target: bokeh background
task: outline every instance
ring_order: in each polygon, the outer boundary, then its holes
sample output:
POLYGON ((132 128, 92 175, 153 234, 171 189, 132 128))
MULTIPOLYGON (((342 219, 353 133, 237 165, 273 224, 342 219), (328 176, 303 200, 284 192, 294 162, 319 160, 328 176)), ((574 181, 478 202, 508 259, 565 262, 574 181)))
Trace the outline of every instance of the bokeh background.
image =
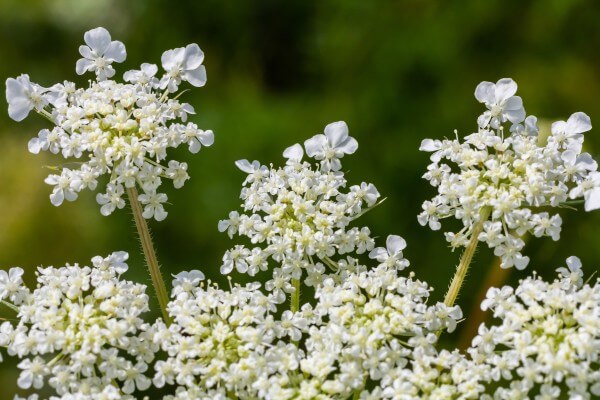
MULTIPOLYGON (((472 96, 479 81, 511 77, 517 81, 528 113, 547 120, 566 119, 574 111, 588 112, 594 125, 600 121, 600 2, 577 0, 356 1, 352 0, 224 1, 108 0, 0 0, 0 80, 26 73, 43 87, 67 79, 83 84, 87 78, 76 76, 74 68, 84 31, 102 25, 127 46, 128 59, 116 68, 118 76, 145 61, 159 64, 162 51, 195 42, 205 51, 208 85, 186 92, 184 99, 196 108, 195 123, 215 132, 215 144, 194 156, 182 150, 178 158, 189 162, 191 179, 181 190, 166 189, 171 203, 166 221, 150 223, 165 275, 196 267, 216 281, 223 251, 235 244, 216 229, 218 221, 239 206, 239 189, 244 176, 233 164, 242 158, 282 164, 282 149, 319 133, 328 122, 345 120, 361 146, 353 156, 343 159, 350 183, 373 182, 388 200, 359 220, 383 240, 391 232, 405 237, 409 245, 405 253, 417 275, 437 288, 433 298, 441 299, 460 255, 449 250, 441 232, 433 232, 418 225, 416 218, 423 201, 433 196, 433 190, 421 177, 428 163, 428 155, 417 150, 422 139, 471 133, 482 107, 472 96)), ((131 254, 128 278, 149 283, 129 212, 124 209, 108 217, 101 216, 92 192, 83 193, 78 200, 55 209, 48 200, 51 188, 42 181, 49 171, 45 166, 61 163, 58 157, 28 154, 27 141, 48 124, 33 114, 20 125, 0 111, 0 267, 23 266, 31 279, 36 266, 89 262, 91 257, 125 249, 131 254)), ((527 272, 510 271, 492 278, 498 283, 515 281, 534 269, 549 277, 568 255, 580 255, 588 274, 600 265, 600 213, 564 210, 562 241, 533 240, 525 250, 532 260, 527 272)), ((467 313, 475 303, 494 261, 490 250, 481 248, 459 301, 467 313)), ((0 365, 0 399, 10 399, 16 392, 16 369, 7 361, 0 365)), ((600 136, 594 130, 586 135, 586 150, 600 157, 600 136)), ((0 307, 0 317, 11 318, 10 311, 0 307)), ((460 335, 445 339, 448 346, 459 340, 460 335)), ((0 107, 6 110, 4 97, 0 107)))

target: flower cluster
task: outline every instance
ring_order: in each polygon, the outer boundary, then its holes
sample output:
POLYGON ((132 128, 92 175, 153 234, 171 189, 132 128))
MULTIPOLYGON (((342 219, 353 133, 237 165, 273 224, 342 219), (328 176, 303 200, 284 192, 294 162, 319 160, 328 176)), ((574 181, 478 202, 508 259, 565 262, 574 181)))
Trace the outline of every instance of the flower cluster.
POLYGON ((536 399, 562 398, 567 396, 572 399, 590 399, 592 394, 600 397, 600 280, 592 286, 583 283, 581 265, 578 257, 570 257, 567 261, 568 268, 558 268, 559 278, 549 283, 536 276, 522 280, 516 289, 506 286, 500 289, 491 288, 482 304, 482 310, 490 309, 499 323, 491 326, 481 325, 469 351, 474 361, 489 366, 489 376, 494 382, 494 399, 528 398, 533 393, 539 393, 536 399))
MULTIPOLYGON (((400 277, 396 269, 381 265, 368 271, 362 266, 362 272, 352 273, 340 285, 328 278, 316 291, 317 303, 313 311, 317 318, 310 328, 305 342, 306 356, 299 364, 306 378, 299 398, 310 399, 321 393, 329 399, 346 399, 354 393, 360 394, 362 398, 399 398, 399 390, 406 396, 431 393, 416 377, 420 373, 418 367, 428 357, 434 358, 437 335, 443 329, 452 332, 463 313, 458 306, 448 307, 441 303, 429 306, 426 303, 431 290, 425 283, 408 278, 400 277), (373 393, 368 390, 374 386, 378 387, 373 393), (409 378, 412 373, 415 377, 409 378)), ((435 381, 436 376, 424 374, 421 378, 435 381)), ((437 370, 433 365, 429 370, 437 370)))
POLYGON ((419 223, 434 230, 441 229, 440 219, 451 217, 461 220, 464 227, 459 233, 446 232, 446 237, 453 247, 466 246, 473 235, 479 240, 485 242, 502 260, 501 267, 523 269, 530 259, 520 253, 525 243, 521 238, 527 231, 537 237, 548 236, 555 240, 559 240, 562 221, 560 216, 542 209, 546 207, 560 207, 569 199, 585 198, 585 210, 600 208, 600 174, 597 170, 597 164, 588 153, 582 153, 583 133, 591 129, 590 119, 585 113, 577 112, 566 121, 555 122, 552 126, 551 135, 545 140, 538 136, 535 116, 526 117, 521 98, 515 95, 518 86, 510 79, 501 79, 497 83, 483 82, 476 88, 475 97, 488 108, 478 119, 478 131, 465 137, 463 142, 457 139, 434 140, 425 139, 419 149, 432 153, 428 171, 424 176, 439 192, 432 200, 423 202, 423 211, 418 217, 419 223))
POLYGON ((161 59, 165 75, 157 77, 158 67, 153 64, 142 63, 140 70, 126 71, 123 77, 127 84, 109 80, 115 73, 111 63, 124 61, 126 57, 125 47, 122 42, 112 40, 109 32, 102 28, 97 28, 84 33, 85 44, 78 49, 83 58, 77 61, 76 73, 94 72, 97 79, 86 88, 77 88, 75 83, 66 81, 47 88, 31 82, 28 75, 22 75, 15 79, 9 78, 6 82, 6 93, 10 117, 17 121, 23 120, 33 109, 56 125, 51 129, 43 129, 29 143, 29 151, 36 154, 43 150, 62 155, 69 162, 59 169, 60 173, 49 175, 44 182, 54 187, 49 199, 57 207, 65 201, 75 201, 80 191, 86 189, 95 190, 102 175, 107 175, 109 180, 102 193, 98 193, 96 198, 104 216, 125 205, 124 195, 127 189, 133 197, 137 186, 144 192, 137 198, 144 206, 144 218, 162 220, 168 215, 163 206, 167 199, 167 195, 158 191, 163 179, 171 179, 175 188, 181 188, 189 177, 186 163, 167 158, 167 149, 187 145, 190 152, 197 153, 202 146, 210 146, 214 139, 212 131, 199 129, 195 123, 187 121, 189 115, 195 112, 190 104, 180 102, 176 93, 180 84, 185 81, 198 88, 206 83, 206 73, 203 64, 203 53, 196 44, 164 52, 161 59))
POLYGON ((198 272, 176 276, 175 287, 168 309, 174 320, 168 329, 161 321, 156 324, 154 340, 169 357, 165 360, 158 361, 155 366, 156 373, 153 379, 154 385, 160 388, 166 385, 173 385, 177 387, 175 394, 164 399, 220 399, 235 398, 242 399, 263 398, 284 399, 285 386, 298 367, 300 350, 290 342, 299 338, 300 332, 307 326, 306 317, 301 313, 285 312, 279 321, 274 316, 276 309, 272 295, 266 296, 259 290, 261 285, 254 283, 243 286, 235 286, 229 291, 224 291, 209 283, 202 282, 198 272), (276 389, 270 380, 278 380, 280 388, 276 389), (278 390, 279 395, 265 396, 278 390))
POLYGON ((22 269, 14 268, 7 273, 0 270, 0 300, 17 313, 18 321, 15 325, 9 319, 0 325, 0 346, 6 348, 7 353, 20 359, 18 385, 22 389, 40 389, 46 384, 53 388, 60 399, 94 400, 99 399, 135 399, 131 394, 136 390, 147 390, 152 383, 145 373, 155 356, 156 347, 152 342, 153 334, 152 327, 143 321, 141 315, 148 310, 148 298, 145 285, 122 280, 119 276, 127 270, 127 253, 117 252, 105 258, 97 257, 92 259, 93 266, 67 265, 61 268, 47 267, 38 269, 36 290, 30 291, 22 282, 22 269))
MULTIPOLYGON (((250 239, 251 243, 263 245, 250 248, 239 244, 224 254, 221 272, 225 275, 234 270, 252 276, 267 269, 270 259, 278 265, 273 271, 273 279, 266 283, 266 288, 274 293, 277 300, 281 302, 285 299, 285 293, 294 293, 293 280, 299 280, 304 276, 303 283, 309 286, 319 285, 331 270, 335 275, 339 270, 354 269, 355 260, 348 256, 335 261, 335 255, 361 254, 373 250, 374 242, 368 228, 349 227, 350 223, 371 208, 377 205, 380 195, 373 184, 363 182, 344 191, 346 183, 341 167, 340 158, 355 151, 358 146, 357 141, 348 135, 348 126, 342 121, 325 126, 325 134, 319 134, 305 142, 306 154, 320 161, 317 167, 306 161, 302 161, 304 150, 299 143, 283 151, 288 163, 282 168, 267 167, 256 161, 239 160, 236 165, 247 174, 241 196, 245 213, 240 215, 237 211, 230 212, 229 219, 219 221, 219 231, 227 231, 230 237, 237 233, 250 239)), ((399 237, 388 240, 388 249, 379 248, 370 253, 372 257, 399 269, 405 268, 408 264, 401 254, 405 244, 399 237)))
POLYGON ((226 292, 209 283, 205 285, 199 272, 179 274, 176 278, 169 308, 175 322, 168 328, 161 321, 155 325, 155 341, 169 357, 157 362, 153 382, 159 388, 168 385, 176 386, 176 394, 165 399, 213 398, 266 399, 345 399, 355 391, 368 393, 366 387, 372 382, 385 382, 390 388, 384 391, 390 394, 394 386, 410 386, 425 393, 431 391, 414 379, 408 380, 405 375, 411 371, 412 363, 430 363, 432 367, 455 358, 448 356, 437 362, 432 361, 437 332, 443 329, 452 331, 463 314, 458 306, 449 308, 440 303, 429 307, 425 304, 431 290, 425 283, 398 276, 397 269, 382 265, 369 271, 363 266, 358 267, 362 272, 348 274, 341 285, 329 277, 316 290, 316 306, 306 302, 298 313, 287 310, 277 317, 277 303, 273 294, 263 294, 258 283, 236 286, 226 292), (423 354, 417 359, 412 356, 416 348, 423 354), (396 377, 390 380, 392 370, 396 377))

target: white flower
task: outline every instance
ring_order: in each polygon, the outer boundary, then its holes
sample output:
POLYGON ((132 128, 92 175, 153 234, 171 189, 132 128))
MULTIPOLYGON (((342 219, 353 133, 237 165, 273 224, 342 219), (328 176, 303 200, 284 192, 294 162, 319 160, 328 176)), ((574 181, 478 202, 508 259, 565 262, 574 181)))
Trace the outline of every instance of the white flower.
POLYGON ((21 289, 21 285, 23 284, 22 276, 24 272, 23 268, 17 267, 9 269, 8 274, 5 270, 0 270, 0 300, 7 299, 14 301, 12 297, 18 293, 21 289))
POLYGON ((116 70, 110 65, 114 62, 122 63, 126 58, 126 50, 124 44, 119 41, 111 41, 110 33, 104 28, 99 27, 86 32, 84 36, 85 45, 80 46, 79 51, 83 58, 78 60, 76 66, 76 72, 80 75, 88 71, 92 71, 96 73, 99 81, 102 81, 113 76, 116 70))
POLYGON ((577 112, 572 114, 567 121, 558 121, 553 123, 551 129, 552 135, 548 138, 549 142, 558 144, 564 149, 574 148, 578 154, 581 150, 581 146, 583 142, 583 133, 584 133, 592 129, 590 117, 586 114, 582 112, 577 112))
POLYGON ((171 92, 175 92, 181 80, 187 81, 194 86, 199 87, 203 86, 206 82, 206 72, 205 68, 202 64, 204 58, 204 54, 197 44, 191 44, 183 48, 178 48, 170 50, 164 52, 161 58, 162 65, 167 74, 160 80, 160 87, 163 89, 167 88, 171 92))
POLYGON ((346 154, 351 154, 355 152, 358 147, 357 141, 348 135, 348 127, 345 122, 339 121, 327 125, 324 130, 324 134, 319 134, 305 141, 305 145, 307 156, 312 157, 321 162, 324 171, 332 170, 337 172, 341 167, 340 159, 346 154))
POLYGON ((485 104, 488 110, 478 118, 478 125, 483 128, 489 125, 495 129, 508 120, 514 124, 522 122, 525 118, 525 112, 521 98, 513 95, 517 92, 517 85, 511 78, 502 78, 495 84, 491 82, 483 82, 478 85, 475 91, 475 96, 478 101, 485 104))
POLYGON ((65 199, 68 201, 73 201, 77 199, 78 195, 76 191, 76 188, 73 184, 73 174, 71 170, 67 168, 64 168, 60 175, 51 174, 45 179, 45 183, 55 186, 51 195, 50 196, 51 203, 55 206, 61 205, 65 199))
POLYGON ((100 211, 102 215, 106 216, 111 214, 116 208, 121 209, 125 207, 125 201, 122 197, 124 193, 124 188, 120 185, 107 185, 107 192, 104 194, 98 193, 96 197, 97 203, 101 205, 100 211))
POLYGON ((406 242, 402 237, 395 235, 389 235, 386 241, 386 248, 380 247, 374 249, 370 252, 369 257, 375 259, 388 268, 394 268, 401 270, 405 268, 409 265, 409 261, 404 258, 402 251, 406 246, 406 242))
POLYGON ((153 193, 146 193, 138 195, 138 200, 144 205, 145 205, 143 213, 144 218, 148 219, 153 218, 157 220, 157 221, 161 221, 165 219, 168 213, 165 211, 162 203, 165 203, 168 199, 166 194, 162 193, 153 193))
POLYGON ((48 104, 48 100, 45 96, 47 89, 42 88, 39 84, 31 83, 28 74, 23 74, 16 78, 8 78, 6 81, 6 99, 9 106, 8 111, 10 118, 16 121, 21 121, 26 118, 31 110, 35 109, 38 111, 42 111, 44 107, 48 104))
POLYGON ((143 85, 158 86, 158 80, 155 76, 158 70, 157 65, 153 64, 146 63, 142 63, 139 70, 131 70, 124 73, 123 78, 126 82, 137 83, 143 85))
POLYGON ((539 132, 539 129, 537 125, 537 117, 531 115, 526 117, 523 124, 516 124, 511 127, 510 131, 520 134, 530 136, 537 136, 539 132))
POLYGON ((187 163, 182 162, 182 163, 174 160, 170 160, 166 172, 166 176, 173 180, 173 184, 175 188, 181 188, 186 180, 190 178, 187 172, 187 163))
POLYGON ((175 275, 172 275, 174 279, 172 283, 173 289, 172 296, 176 296, 178 293, 185 292, 189 292, 201 282, 205 279, 204 275, 201 271, 197 270, 192 270, 190 271, 183 271, 175 275))

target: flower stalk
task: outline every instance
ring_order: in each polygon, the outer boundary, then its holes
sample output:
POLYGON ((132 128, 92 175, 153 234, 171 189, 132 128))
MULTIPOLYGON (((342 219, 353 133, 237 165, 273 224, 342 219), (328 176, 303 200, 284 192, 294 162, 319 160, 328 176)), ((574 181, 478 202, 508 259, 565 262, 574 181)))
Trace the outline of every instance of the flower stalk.
POLYGON ((170 325, 172 320, 167 310, 168 298, 168 293, 160 271, 160 268, 152 240, 149 228, 143 214, 141 205, 138 199, 138 193, 136 187, 127 188, 127 192, 138 234, 140 242, 151 278, 152 282, 159 304, 163 318, 166 324, 170 325))
POLYGON ((291 296, 291 301, 290 308, 293 313, 299 311, 300 307, 300 296, 301 284, 299 279, 292 279, 292 284, 295 290, 294 291, 291 296))
POLYGON ((449 307, 453 306, 457 298, 466 276, 476 249, 479 241, 479 235, 482 231, 484 223, 488 218, 491 212, 491 208, 487 206, 481 209, 478 222, 473 227, 471 234, 471 238, 465 250, 462 255, 458 266, 447 293, 446 294, 444 300, 444 304, 449 307))

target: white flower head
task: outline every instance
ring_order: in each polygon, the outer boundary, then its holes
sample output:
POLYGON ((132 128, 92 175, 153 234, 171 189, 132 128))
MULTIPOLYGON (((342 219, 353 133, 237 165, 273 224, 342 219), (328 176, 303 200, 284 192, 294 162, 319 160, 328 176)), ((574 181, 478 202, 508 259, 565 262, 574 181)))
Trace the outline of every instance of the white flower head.
POLYGON ((485 104, 488 110, 478 118, 478 125, 483 128, 489 125, 495 129, 508 120, 514 124, 522 122, 525 118, 525 111, 523 107, 522 99, 518 96, 514 96, 517 90, 517 85, 511 78, 502 78, 495 84, 491 82, 483 82, 478 85, 475 91, 475 96, 478 101, 485 104))
POLYGON ((358 149, 358 142, 353 138, 348 135, 348 125, 343 121, 327 124, 324 130, 324 134, 319 134, 305 141, 304 145, 308 157, 312 157, 321 162, 322 167, 324 171, 339 171, 341 167, 340 159, 346 154, 352 154, 358 149))
POLYGON ((65 200, 74 201, 83 189, 95 190, 103 181, 100 176, 109 176, 104 190, 96 195, 101 214, 105 216, 125 207, 125 189, 139 188, 144 192, 140 198, 146 202, 144 215, 148 218, 162 219, 167 216, 162 205, 167 196, 156 192, 164 179, 170 179, 177 190, 189 179, 186 163, 170 159, 167 150, 185 144, 190 152, 195 154, 204 146, 212 146, 214 139, 213 131, 199 129, 195 123, 187 121, 189 115, 195 114, 193 105, 179 101, 179 95, 171 95, 183 79, 199 87, 198 74, 201 70, 202 53, 196 44, 174 50, 164 56, 165 65, 169 68, 162 81, 174 84, 173 90, 165 91, 160 89, 160 80, 156 76, 159 67, 144 62, 138 70, 127 71, 124 75, 125 84, 109 78, 116 74, 111 63, 124 61, 126 54, 123 42, 113 41, 105 28, 97 28, 84 33, 85 44, 79 48, 83 58, 77 62, 77 72, 95 71, 97 78, 84 88, 78 88, 74 83, 66 81, 53 85, 49 90, 30 82, 28 75, 7 79, 6 95, 9 105, 9 115, 18 122, 34 110, 56 125, 51 129, 42 129, 28 144, 29 151, 34 154, 44 151, 62 155, 66 165, 76 165, 78 169, 59 166, 53 168, 61 172, 49 175, 44 182, 54 186, 50 199, 53 205, 60 206, 65 200))
MULTIPOLYGON (((116 399, 133 400, 128 394, 136 388, 143 391, 149 387, 150 379, 144 374, 159 348, 151 342, 155 332, 142 318, 142 314, 148 311, 148 296, 145 292, 147 286, 119 279, 121 274, 128 268, 125 262, 128 256, 126 252, 116 252, 106 257, 97 256, 92 259, 93 267, 74 264, 58 268, 50 267, 39 267, 36 273, 37 284, 32 292, 23 287, 25 300, 17 302, 10 298, 18 314, 18 322, 7 322, 0 325, 0 345, 6 348, 8 354, 18 359, 18 367, 21 371, 16 384, 23 389, 40 389, 45 385, 49 386, 51 399, 78 399, 116 399)), ((0 270, 0 283, 4 274, 0 270)), ((12 282, 20 280, 13 277, 12 282)))
POLYGON ((444 232, 452 247, 466 247, 471 240, 479 240, 486 243, 501 260, 501 267, 524 269, 529 262, 529 258, 520 253, 525 243, 519 238, 528 232, 537 237, 547 236, 559 241, 563 221, 559 214, 539 210, 543 207, 560 207, 569 199, 585 198, 585 211, 600 208, 600 175, 597 162, 587 153, 582 153, 583 133, 591 128, 589 117, 581 112, 573 114, 567 121, 555 122, 547 143, 538 143, 537 117, 525 115, 521 98, 515 95, 517 86, 513 79, 502 79, 496 83, 483 82, 477 86, 475 93, 477 99, 485 104, 488 109, 478 120, 479 130, 460 139, 455 130, 456 138, 440 140, 424 139, 419 149, 432 153, 427 171, 423 176, 437 191, 437 195, 422 204, 423 211, 416 217, 421 225, 429 225, 432 230, 440 230, 442 218, 454 218, 460 220, 465 228, 456 233, 444 232), (483 232, 473 239, 474 227, 482 223, 483 232), (509 135, 506 123, 512 124, 509 135))
POLYGON ((110 65, 114 62, 121 63, 126 59, 126 50, 124 44, 119 41, 112 41, 110 33, 104 28, 99 27, 86 32, 84 36, 85 45, 80 46, 79 51, 83 57, 77 61, 76 68, 77 74, 81 75, 88 71, 92 71, 96 73, 98 80, 102 81, 113 76, 116 70, 110 65))

